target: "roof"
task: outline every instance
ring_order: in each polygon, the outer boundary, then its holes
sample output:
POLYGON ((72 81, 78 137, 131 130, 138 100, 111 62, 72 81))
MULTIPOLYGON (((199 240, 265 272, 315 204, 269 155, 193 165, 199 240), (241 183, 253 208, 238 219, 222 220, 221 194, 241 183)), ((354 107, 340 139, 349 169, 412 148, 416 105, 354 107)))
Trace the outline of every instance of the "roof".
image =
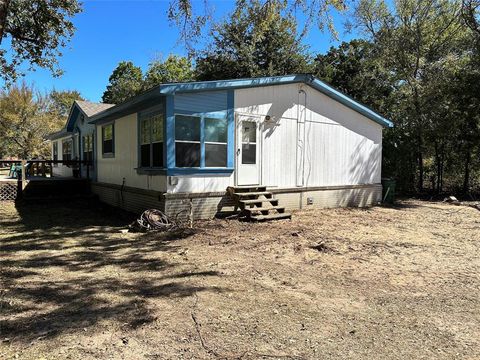
POLYGON ((224 90, 256 87, 277 85, 295 83, 304 83, 314 88, 324 94, 381 125, 385 127, 393 127, 393 123, 366 106, 358 102, 322 81, 309 74, 291 74, 293 75, 235 79, 210 81, 174 83, 161 84, 123 103, 114 106, 92 116, 90 123, 94 123, 103 119, 106 119, 136 111, 141 105, 151 101, 156 98, 163 96, 181 93, 186 93, 217 90, 224 90))
POLYGON ((91 117, 105 110, 114 106, 116 105, 112 104, 102 103, 98 103, 87 101, 75 100, 75 102, 86 116, 90 118, 91 117))
POLYGON ((85 117, 90 118, 106 110, 115 106, 114 104, 110 104, 96 103, 88 101, 75 100, 71 107, 67 121, 66 126, 65 126, 68 131, 72 131, 75 122, 80 111, 85 117))
POLYGON ((80 112, 86 117, 90 118, 95 115, 116 105, 113 104, 101 103, 96 103, 88 101, 82 100, 75 100, 72 105, 64 128, 57 132, 49 134, 47 137, 47 139, 53 140, 67 136, 72 134, 74 124, 80 112))
POLYGON ((65 137, 71 135, 72 135, 72 131, 67 131, 66 127, 61 130, 50 134, 45 137, 49 140, 54 140, 65 137))

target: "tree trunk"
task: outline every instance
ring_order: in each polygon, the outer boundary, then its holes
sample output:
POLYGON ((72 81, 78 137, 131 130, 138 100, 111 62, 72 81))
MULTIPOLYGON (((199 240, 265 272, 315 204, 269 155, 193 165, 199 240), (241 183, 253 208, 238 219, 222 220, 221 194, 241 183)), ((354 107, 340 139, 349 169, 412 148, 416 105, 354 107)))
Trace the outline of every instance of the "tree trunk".
POLYGON ((465 160, 464 177, 463 188, 463 192, 465 195, 469 193, 470 172, 470 168, 469 170, 471 159, 471 151, 469 150, 468 149, 466 155, 465 160))
POLYGON ((7 17, 8 9, 10 1, 11 0, 0 0, 0 45, 1 45, 3 37, 4 37, 5 28, 7 17))
POLYGON ((418 163, 418 168, 419 172, 418 183, 418 191, 421 192, 423 191, 424 185, 423 187, 424 181, 424 174, 423 153, 423 140, 421 132, 419 130, 418 145, 418 150, 417 148, 418 154, 417 153, 418 163))

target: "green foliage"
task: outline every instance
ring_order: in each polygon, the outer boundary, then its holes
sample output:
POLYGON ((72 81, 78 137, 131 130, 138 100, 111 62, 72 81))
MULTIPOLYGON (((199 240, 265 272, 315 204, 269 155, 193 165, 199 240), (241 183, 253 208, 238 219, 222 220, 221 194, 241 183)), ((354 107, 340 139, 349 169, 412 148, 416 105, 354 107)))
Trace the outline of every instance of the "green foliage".
POLYGON ((377 58, 377 49, 373 44, 365 40, 353 40, 349 42, 343 42, 336 48, 332 47, 326 54, 317 55, 314 61, 314 72, 315 76, 332 85, 349 96, 378 111, 387 113, 389 106, 388 102, 393 90, 391 75, 379 65, 377 58))
MULTIPOLYGON (((264 29, 272 25, 269 16, 262 17, 261 15, 266 13, 272 8, 277 9, 284 14, 286 18, 295 18, 299 13, 303 13, 306 19, 305 24, 301 32, 300 37, 306 35, 314 23, 321 31, 328 29, 333 36, 336 37, 332 15, 334 11, 338 12, 342 12, 346 10, 346 1, 342 0, 236 0, 236 9, 243 9, 256 8, 258 12, 257 22, 256 27, 264 29)), ((191 53, 195 52, 193 46, 201 36, 205 27, 212 23, 211 11, 208 7, 206 2, 197 2, 190 0, 170 0, 168 15, 169 20, 179 28, 180 34, 180 38, 184 43, 187 49, 191 53)))
POLYGON ((136 66, 130 61, 122 61, 114 70, 112 74, 109 78, 109 83, 106 90, 102 96, 102 100, 104 103, 119 104, 140 93, 143 89, 143 76, 141 68, 136 66))
MULTIPOLYGON (((479 80, 477 73, 473 33, 460 16, 462 3, 454 0, 398 0, 391 6, 380 0, 363 0, 358 3, 355 14, 356 26, 364 30, 370 39, 375 50, 372 54, 370 63, 375 65, 376 77, 380 74, 387 74, 385 78, 390 84, 392 91, 386 104, 387 114, 395 121, 395 128, 386 132, 384 139, 384 174, 398 177, 402 189, 423 192, 426 185, 436 192, 442 192, 445 188, 461 190, 468 194, 472 183, 479 174, 478 162, 479 120, 478 87, 475 82, 479 80)), ((372 71, 359 66, 365 77, 372 77, 372 71)), ((358 68, 351 61, 343 66, 358 68)), ((368 100, 368 94, 359 94, 361 98, 368 100)))
POLYGON ((75 90, 69 90, 59 91, 53 90, 49 95, 51 102, 51 111, 56 112, 59 116, 64 118, 66 122, 68 116, 73 103, 76 100, 84 100, 80 93, 75 90))
POLYGON ((48 0, 1 0, 0 5, 0 44, 5 44, 2 40, 8 39, 9 52, 4 46, 0 51, 0 76, 8 83, 15 81, 19 75, 24 75, 20 67, 25 62, 29 64, 29 70, 37 66, 51 70, 54 75, 62 74, 58 68, 57 58, 62 55, 61 50, 67 43, 74 33, 74 28, 71 18, 82 10, 77 0, 58 0, 54 1, 48 0))
POLYGON ((259 1, 238 1, 237 7, 228 20, 217 26, 212 33, 213 41, 212 47, 200 55, 196 61, 197 76, 199 80, 207 80, 263 76, 268 76, 308 72, 309 68, 306 47, 301 44, 296 32, 296 22, 292 16, 282 16, 280 6, 275 2, 264 5, 259 1))
POLYGON ((144 79, 144 88, 148 89, 163 83, 180 82, 190 81, 194 79, 194 70, 191 61, 187 58, 175 55, 169 55, 165 61, 157 60, 150 63, 144 79))
POLYGON ((59 116, 57 112, 52 112, 52 104, 49 96, 43 95, 36 91, 33 86, 29 86, 24 83, 21 85, 14 85, 7 91, 0 92, 0 133, 2 134, 3 156, 14 156, 22 158, 27 158, 39 156, 48 156, 50 151, 47 140, 45 140, 47 135, 62 128, 64 124, 64 119, 59 116))

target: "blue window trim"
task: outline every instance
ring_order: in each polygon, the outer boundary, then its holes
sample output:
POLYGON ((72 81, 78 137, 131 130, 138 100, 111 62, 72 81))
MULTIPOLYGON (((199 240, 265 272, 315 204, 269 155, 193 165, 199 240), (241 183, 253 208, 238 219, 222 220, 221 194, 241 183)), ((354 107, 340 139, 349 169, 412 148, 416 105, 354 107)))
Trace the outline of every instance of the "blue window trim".
POLYGON ((191 175, 211 175, 216 174, 221 175, 230 174, 235 170, 232 168, 200 168, 170 168, 166 170, 167 177, 168 176, 191 175))
POLYGON ((235 122, 234 115, 234 90, 227 90, 227 109, 222 111, 204 112, 181 110, 176 111, 174 103, 174 95, 167 95, 165 103, 165 141, 166 147, 165 152, 166 176, 186 175, 231 174, 234 170, 235 122), (205 150, 203 145, 201 148, 201 166, 196 168, 177 168, 175 162, 175 114, 193 115, 201 118, 201 143, 204 144, 205 137, 204 124, 204 117, 215 118, 227 118, 227 166, 221 168, 205 167, 205 150))
POLYGON ((169 169, 171 168, 175 168, 175 124, 174 101, 174 95, 168 95, 166 98, 166 140, 167 138, 166 145, 167 143, 166 159, 165 163, 169 169))
POLYGON ((234 159, 235 137, 235 125, 234 102, 234 90, 228 90, 227 95, 227 168, 234 168, 234 159))

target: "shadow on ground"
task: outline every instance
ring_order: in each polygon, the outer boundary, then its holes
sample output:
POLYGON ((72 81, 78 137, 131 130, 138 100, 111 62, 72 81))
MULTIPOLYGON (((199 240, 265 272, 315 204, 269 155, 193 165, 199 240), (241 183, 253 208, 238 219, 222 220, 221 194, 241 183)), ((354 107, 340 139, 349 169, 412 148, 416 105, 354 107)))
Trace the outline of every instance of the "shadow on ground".
POLYGON ((199 286, 195 280, 200 276, 220 276, 215 272, 183 272, 174 259, 180 250, 175 241, 179 234, 122 235, 119 230, 127 225, 134 219, 134 215, 90 203, 75 202, 71 204, 21 204, 0 206, 0 239, 2 287, 0 294, 1 331, 2 339, 28 341, 40 337, 49 337, 91 326, 104 320, 113 320, 125 326, 134 328, 156 320, 149 306, 150 299, 165 298, 181 298, 203 291, 224 291, 220 288, 199 286))

